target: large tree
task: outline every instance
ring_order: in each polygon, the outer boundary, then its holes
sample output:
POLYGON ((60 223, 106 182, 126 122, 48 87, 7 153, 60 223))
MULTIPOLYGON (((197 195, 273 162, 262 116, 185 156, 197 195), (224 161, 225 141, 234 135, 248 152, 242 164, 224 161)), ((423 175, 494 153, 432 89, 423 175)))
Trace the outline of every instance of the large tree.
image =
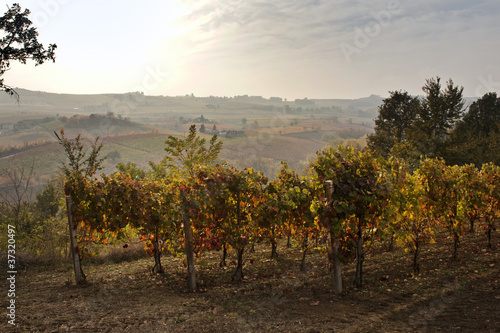
POLYGON ((0 91, 4 91, 10 95, 15 95, 19 101, 19 95, 13 88, 5 84, 2 77, 10 68, 10 61, 18 61, 23 64, 26 64, 27 60, 33 60, 36 66, 40 65, 49 60, 55 61, 55 54, 56 44, 50 44, 47 49, 37 40, 38 34, 36 28, 31 26, 32 24, 28 17, 31 12, 27 9, 22 11, 20 5, 15 2, 0 19, 0 53, 0 91))
POLYGON ((443 157, 444 151, 444 145, 457 121, 462 117, 464 109, 465 102, 463 98, 463 87, 454 86, 452 79, 447 81, 445 90, 441 86, 441 79, 437 77, 426 80, 426 84, 422 88, 426 95, 422 102, 422 106, 415 122, 415 132, 412 136, 414 142, 421 154, 431 157, 443 157))
POLYGON ((473 162, 479 168, 482 164, 492 162, 500 166, 500 98, 498 98, 496 93, 487 93, 483 97, 472 103, 461 121, 458 122, 453 132, 447 145, 446 158, 447 162, 461 165, 473 162))
POLYGON ((385 157, 392 156, 406 159, 413 170, 420 159, 420 156, 441 157, 445 156, 445 145, 455 125, 462 115, 465 103, 462 96, 463 88, 454 85, 451 79, 446 83, 446 87, 442 89, 440 77, 427 79, 422 89, 426 95, 422 97, 414 97, 405 92, 398 91, 392 92, 390 97, 384 100, 379 109, 379 115, 375 122, 375 133, 368 137, 368 146, 374 154, 385 157))
POLYGON ((481 98, 471 104, 466 114, 464 115, 463 120, 459 125, 466 126, 480 135, 489 135, 492 131, 497 133, 500 132, 500 99, 494 91, 486 94, 481 98))
POLYGON ((413 125, 419 111, 421 104, 419 99, 410 95, 406 92, 398 91, 390 92, 390 97, 383 100, 383 104, 379 108, 379 114, 375 122, 375 133, 368 136, 367 142, 370 149, 377 155, 388 157, 395 145, 403 144, 408 141, 409 131, 413 125))

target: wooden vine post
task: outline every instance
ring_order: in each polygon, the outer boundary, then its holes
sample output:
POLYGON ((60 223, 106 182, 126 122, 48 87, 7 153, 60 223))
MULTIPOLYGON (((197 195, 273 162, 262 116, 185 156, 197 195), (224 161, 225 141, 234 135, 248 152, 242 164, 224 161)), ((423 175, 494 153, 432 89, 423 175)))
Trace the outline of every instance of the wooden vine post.
POLYGON ((194 263, 194 256, 192 244, 192 234, 190 218, 187 212, 186 207, 183 207, 183 214, 182 212, 185 237, 185 245, 186 257, 188 269, 188 282, 190 291, 195 292, 197 289, 196 275, 194 263))
POLYGON ((69 186, 65 184, 66 205, 67 205, 68 220, 70 240, 71 251, 74 269, 75 279, 76 284, 78 285, 85 282, 85 276, 82 271, 80 253, 77 240, 77 227, 73 220, 72 209, 72 205, 71 190, 69 186))
MULTIPOLYGON (((334 292, 337 296, 342 293, 342 276, 340 260, 339 255, 339 241, 334 231, 330 224, 330 230, 331 252, 332 250, 331 256, 333 261, 334 283, 334 292)), ((325 188, 327 196, 328 205, 330 205, 330 209, 333 209, 332 204, 333 184, 333 180, 325 180, 325 188)))

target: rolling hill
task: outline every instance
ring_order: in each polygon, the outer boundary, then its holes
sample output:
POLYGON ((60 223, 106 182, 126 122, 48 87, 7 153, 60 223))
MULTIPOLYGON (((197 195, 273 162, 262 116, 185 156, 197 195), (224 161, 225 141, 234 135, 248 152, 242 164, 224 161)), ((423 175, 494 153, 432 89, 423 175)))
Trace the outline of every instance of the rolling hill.
POLYGON ((310 100, 306 98, 292 101, 276 97, 266 99, 259 96, 209 97, 195 97, 191 95, 171 97, 159 96, 146 96, 141 93, 85 95, 59 94, 19 89, 20 102, 7 96, 0 98, 0 171, 36 164, 36 181, 41 183, 53 178, 65 156, 53 133, 64 128, 67 138, 75 137, 79 134, 90 141, 99 136, 104 144, 103 153, 111 157, 106 160, 104 172, 113 172, 117 163, 131 161, 147 168, 149 160, 157 162, 164 156, 164 143, 168 135, 181 136, 186 134, 190 125, 194 123, 200 127, 203 122, 208 133, 200 135, 210 139, 214 125, 217 131, 237 131, 243 135, 239 137, 222 137, 224 144, 220 158, 240 168, 251 167, 264 172, 271 178, 278 172, 281 160, 286 160, 292 168, 299 172, 307 166, 307 160, 326 145, 345 138, 345 133, 355 133, 355 139, 360 139, 365 134, 373 131, 373 122, 382 99, 377 95, 355 100, 339 99, 310 100))

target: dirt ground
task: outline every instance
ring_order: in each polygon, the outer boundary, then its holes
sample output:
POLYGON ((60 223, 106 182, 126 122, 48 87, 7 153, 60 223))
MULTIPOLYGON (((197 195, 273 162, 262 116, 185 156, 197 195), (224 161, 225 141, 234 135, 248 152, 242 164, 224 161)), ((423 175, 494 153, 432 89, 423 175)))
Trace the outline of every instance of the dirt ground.
MULTIPOLYGON (((279 246, 279 259, 269 260, 270 251, 267 245, 259 245, 255 253, 246 253, 244 271, 247 277, 240 283, 231 279, 235 267, 234 258, 230 258, 227 268, 219 268, 220 253, 204 254, 198 261, 197 272, 201 287, 198 293, 190 293, 187 288, 186 271, 181 258, 165 257, 162 262, 167 273, 155 276, 150 273, 153 262, 152 258, 84 265, 88 283, 83 286, 74 286, 70 265, 55 270, 27 269, 18 273, 16 283, 16 327, 9 325, 4 314, 0 326, 1 332, 289 332, 500 332, 500 243, 495 233, 495 250, 486 250, 486 236, 479 232, 472 235, 465 235, 460 247, 458 260, 451 261, 452 240, 443 237, 435 244, 426 246, 421 254, 422 274, 414 277, 411 272, 411 254, 405 254, 400 248, 388 253, 385 245, 374 246, 366 256, 364 264, 363 288, 357 289, 352 286, 355 270, 355 263, 343 264, 344 294, 339 296, 334 296, 332 274, 329 270, 325 256, 320 253, 309 254, 306 273, 299 270, 301 254, 298 249, 279 246)), ((7 299, 4 295, 2 303, 2 313, 6 313, 7 299)))

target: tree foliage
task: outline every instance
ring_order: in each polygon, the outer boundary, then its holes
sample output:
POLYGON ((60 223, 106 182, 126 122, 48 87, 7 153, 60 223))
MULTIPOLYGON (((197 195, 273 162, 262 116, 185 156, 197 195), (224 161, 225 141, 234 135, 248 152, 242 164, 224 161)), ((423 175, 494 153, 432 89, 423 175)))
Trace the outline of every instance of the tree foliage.
POLYGON ((68 180, 75 180, 83 178, 92 178, 102 167, 103 162, 106 158, 100 158, 99 154, 103 146, 102 143, 98 145, 99 137, 97 137, 91 146, 91 150, 88 155, 88 148, 85 148, 80 134, 74 139, 72 140, 65 137, 64 129, 62 129, 60 133, 54 132, 58 140, 60 145, 62 145, 68 158, 68 163, 62 162, 61 170, 68 180))
POLYGON ((40 65, 49 60, 55 61, 55 54, 56 44, 50 44, 47 49, 38 40, 38 33, 35 27, 32 27, 32 23, 28 17, 30 13, 29 9, 22 10, 19 4, 14 3, 0 19, 0 31, 2 31, 0 42, 0 89, 11 95, 15 95, 19 101, 19 94, 11 87, 5 84, 2 77, 11 67, 11 61, 17 61, 25 65, 28 60, 33 60, 36 66, 40 65))
POLYGON ((397 243, 405 248, 405 251, 413 253, 413 270, 415 274, 419 274, 420 270, 418 258, 424 244, 434 242, 435 224, 432 214, 433 206, 426 200, 425 189, 421 175, 417 173, 410 173, 409 168, 403 160, 394 158, 389 161, 389 171, 386 175, 387 185, 390 190, 389 201, 384 210, 383 217, 385 221, 385 230, 390 236, 395 238, 397 243))
POLYGON ((427 94, 423 102, 415 124, 416 131, 414 140, 422 155, 430 157, 443 157, 444 153, 442 149, 447 138, 456 122, 461 118, 464 110, 463 87, 454 86, 451 78, 446 84, 446 88, 442 89, 440 77, 428 79, 422 90, 427 94))
POLYGON ((443 159, 425 159, 422 163, 416 173, 421 175, 422 183, 425 188, 425 195, 427 202, 431 209, 434 220, 442 225, 450 234, 454 241, 453 259, 456 259, 458 254, 458 246, 460 237, 465 229, 465 222, 464 209, 459 209, 464 199, 464 194, 467 190, 468 185, 464 180, 461 168, 457 166, 447 167, 443 159))
POLYGON ((215 247, 219 249, 227 244, 232 248, 236 249, 238 261, 234 277, 238 280, 243 279, 243 254, 246 247, 252 240, 256 232, 257 225, 255 216, 264 185, 268 179, 261 173, 254 172, 252 169, 238 170, 228 165, 217 165, 213 168, 201 168, 192 181, 184 182, 181 186, 185 192, 190 194, 184 196, 184 202, 188 204, 192 223, 195 247, 200 248, 211 248, 215 247))
POLYGON ((395 145, 407 143, 411 136, 411 130, 418 115, 421 103, 418 97, 413 97, 406 92, 398 91, 390 92, 390 97, 383 100, 383 104, 379 108, 379 114, 375 122, 375 133, 368 136, 367 140, 369 148, 376 154, 387 158, 395 145))
POLYGON ((492 249, 491 237, 491 233, 496 230, 495 221, 500 218, 500 167, 491 163, 489 163, 482 166, 481 175, 485 182, 485 185, 483 195, 484 200, 483 205, 483 213, 486 221, 486 225, 488 240, 488 247, 492 249))
POLYGON ((448 163, 462 165, 472 163, 479 168, 483 164, 491 162, 500 166, 500 100, 495 93, 488 93, 470 105, 463 118, 457 124, 446 144, 446 159, 448 163))
POLYGON ((442 157, 446 156, 445 145, 456 123, 461 119, 464 110, 463 87, 455 86, 451 79, 446 83, 446 87, 442 87, 440 77, 427 79, 422 89, 425 93, 425 97, 412 97, 406 92, 392 92, 390 97, 383 102, 379 109, 379 115, 375 122, 375 133, 368 136, 368 147, 378 156, 386 157, 393 156, 406 159, 412 169, 417 168, 420 156, 435 157, 442 157))
POLYGON ((318 153, 317 159, 313 166, 321 182, 328 180, 332 181, 333 189, 329 206, 332 218, 329 228, 351 233, 356 244, 357 270, 355 284, 361 287, 362 281, 362 266, 364 259, 363 241, 367 236, 366 231, 375 229, 378 224, 378 217, 385 202, 386 190, 384 184, 380 182, 381 166, 369 152, 358 151, 351 147, 347 149, 339 146, 337 150, 332 148, 318 153))
POLYGON ((158 166, 150 161, 150 165, 153 170, 154 176, 158 179, 164 177, 169 173, 187 176, 194 176, 197 165, 209 165, 214 163, 218 157, 222 148, 222 142, 218 139, 217 135, 213 135, 209 142, 207 148, 207 140, 198 136, 196 132, 196 125, 192 124, 190 127, 188 136, 183 139, 178 138, 170 135, 165 142, 166 146, 165 149, 166 155, 158 166))

